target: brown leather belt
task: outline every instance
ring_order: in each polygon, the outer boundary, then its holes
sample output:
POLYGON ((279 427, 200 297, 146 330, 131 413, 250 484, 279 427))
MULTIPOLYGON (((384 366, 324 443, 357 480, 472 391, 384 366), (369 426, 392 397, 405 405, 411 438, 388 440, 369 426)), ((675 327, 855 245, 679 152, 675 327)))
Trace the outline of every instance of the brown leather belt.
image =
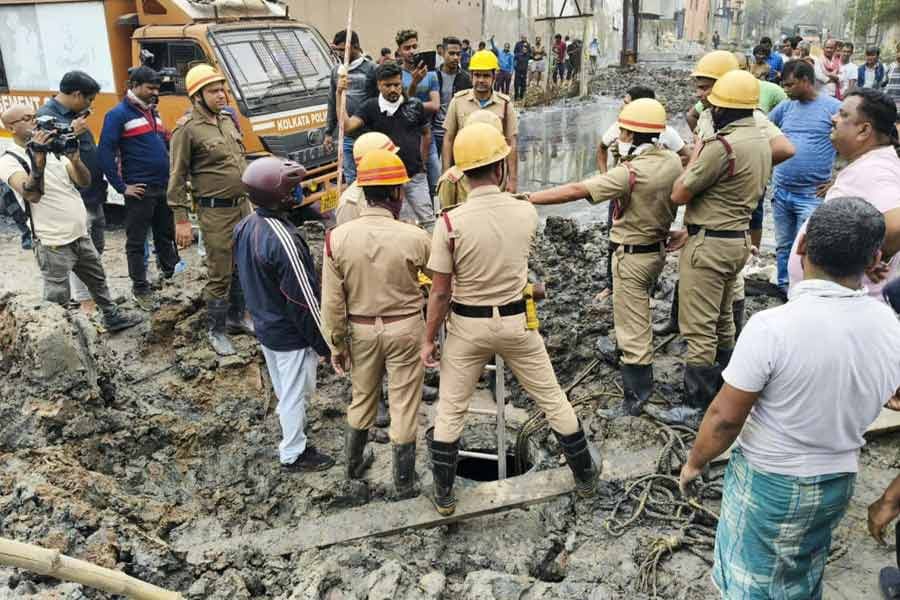
MULTIPOLYGON (((350 315, 349 319, 352 323, 366 325, 374 325, 378 317, 370 316, 350 315)), ((403 316, 387 316, 381 317, 382 323, 387 324, 405 320, 421 314, 421 312, 417 311, 403 316)))

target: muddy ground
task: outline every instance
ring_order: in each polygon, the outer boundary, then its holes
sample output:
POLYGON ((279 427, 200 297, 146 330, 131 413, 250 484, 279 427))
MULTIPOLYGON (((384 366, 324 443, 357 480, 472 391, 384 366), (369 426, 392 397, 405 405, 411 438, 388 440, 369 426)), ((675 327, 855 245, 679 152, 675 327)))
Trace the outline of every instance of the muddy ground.
MULTIPOLYGON (((199 294, 204 272, 195 247, 184 253, 190 267, 181 280, 162 289, 164 305, 145 325, 113 336, 99 331, 93 321, 39 301, 39 276, 32 255, 21 251, 11 230, 5 227, 0 238, 0 262, 6 275, 0 282, 0 345, 3 375, 0 391, 0 535, 52 548, 125 572, 198 599, 430 599, 553 598, 570 599, 645 598, 636 588, 639 563, 653 539, 673 531, 664 524, 643 519, 617 539, 604 530, 607 507, 566 498, 458 524, 274 558, 251 555, 188 566, 184 548, 230 535, 313 521, 361 501, 342 484, 342 463, 322 474, 290 475, 280 471, 277 460, 278 425, 262 359, 252 339, 238 338, 239 356, 219 360, 205 347, 199 294)), ((540 311, 543 331, 561 383, 565 386, 611 343, 611 307, 592 302, 605 277, 606 237, 601 224, 581 230, 573 220, 550 218, 537 245, 533 276, 546 282, 551 295, 540 311)), ((878 568, 891 562, 892 554, 865 536, 865 507, 893 477, 900 459, 894 438, 874 440, 865 450, 855 500, 837 535, 835 558, 826 573, 829 598, 873 598, 878 568)), ((595 418, 592 410, 616 402, 605 395, 617 376, 604 362, 570 392, 595 440, 608 457, 658 445, 655 424, 643 418, 608 423, 595 418)), ((348 383, 321 367, 318 396, 309 411, 311 440, 323 450, 339 457, 348 383)), ((691 599, 714 598, 706 564, 693 554, 681 552, 663 563, 658 597, 691 599)), ((106 594, 12 569, 0 569, 0 599, 107 598, 106 594)), ((683 343, 678 338, 666 346, 655 364, 660 397, 679 397, 679 358, 683 343)), ((115 295, 125 298, 128 284, 121 231, 110 231, 104 260, 115 295)), ((375 443, 376 463, 369 476, 371 502, 384 502, 390 477, 390 445, 375 443)), ((675 263, 672 257, 653 303, 658 320, 666 315, 675 263)), ((477 448, 491 433, 487 423, 470 427, 463 442, 477 448)), ((555 465, 555 443, 540 433, 535 442, 551 459, 538 467, 555 465)), ((508 377, 513 405, 530 411, 532 404, 508 377)), ((426 486, 430 479, 420 439, 418 469, 426 486)), ((753 311, 778 301, 754 296, 748 303, 753 311)), ((320 239, 319 229, 309 229, 310 240, 320 239)))

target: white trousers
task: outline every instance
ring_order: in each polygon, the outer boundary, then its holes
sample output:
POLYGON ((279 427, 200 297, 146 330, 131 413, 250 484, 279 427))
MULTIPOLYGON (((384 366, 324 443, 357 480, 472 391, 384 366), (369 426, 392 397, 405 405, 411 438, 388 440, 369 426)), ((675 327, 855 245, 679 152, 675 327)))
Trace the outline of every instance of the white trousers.
POLYGON ((290 351, 274 351, 261 344, 267 367, 278 402, 276 410, 279 417, 283 438, 279 446, 279 456, 281 464, 291 464, 305 451, 307 442, 305 433, 306 417, 306 404, 316 390, 316 371, 319 357, 312 348, 290 351))

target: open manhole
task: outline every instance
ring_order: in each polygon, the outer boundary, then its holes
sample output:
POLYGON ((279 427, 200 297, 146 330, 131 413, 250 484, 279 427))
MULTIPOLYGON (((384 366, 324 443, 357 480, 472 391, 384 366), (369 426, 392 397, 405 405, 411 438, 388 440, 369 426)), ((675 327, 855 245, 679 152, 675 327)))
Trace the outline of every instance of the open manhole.
MULTIPOLYGON (((457 476, 475 481, 498 481, 498 465, 496 461, 489 459, 470 457, 459 457, 457 465, 457 476)), ((507 478, 524 474, 532 468, 532 463, 527 462, 520 468, 512 452, 508 452, 506 458, 507 478)), ((496 449, 469 449, 470 451, 487 454, 496 454, 496 449)))

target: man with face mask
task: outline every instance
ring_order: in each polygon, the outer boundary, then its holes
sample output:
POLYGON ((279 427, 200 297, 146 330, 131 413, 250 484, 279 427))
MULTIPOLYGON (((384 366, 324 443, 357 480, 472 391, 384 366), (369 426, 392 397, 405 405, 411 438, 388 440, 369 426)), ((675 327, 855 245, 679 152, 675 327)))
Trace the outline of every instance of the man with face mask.
POLYGON ((329 351, 322 333, 319 297, 319 283, 310 249, 298 230, 286 217, 287 209, 294 201, 293 192, 305 175, 305 169, 300 164, 274 157, 266 157, 253 161, 242 177, 256 210, 234 228, 234 256, 253 319, 256 337, 260 344, 278 402, 277 411, 283 435, 279 450, 280 463, 285 472, 323 471, 334 465, 334 460, 308 443, 305 431, 307 402, 312 399, 316 388, 316 370, 320 357, 328 357, 329 351))
POLYGON ((425 270, 430 253, 430 236, 420 228, 397 221, 403 201, 403 186, 409 179, 402 161, 391 150, 377 149, 365 154, 359 164, 357 182, 365 194, 366 204, 358 218, 326 233, 323 266, 323 325, 332 354, 332 365, 339 375, 351 371, 353 399, 347 411, 348 424, 345 435, 346 479, 360 479, 372 461, 372 453, 364 451, 370 429, 374 425, 384 370, 388 377, 388 400, 391 416, 389 435, 392 444, 395 497, 399 499, 415 496, 415 458, 418 410, 422 397, 424 367, 419 357, 422 341, 424 300, 417 273, 425 270))
POLYGON ((226 108, 228 100, 224 76, 210 65, 203 64, 193 67, 187 74, 185 80, 187 91, 193 102, 193 110, 184 123, 175 129, 171 142, 171 173, 167 192, 168 204, 174 212, 176 227, 176 242, 182 249, 194 242, 188 214, 191 205, 187 195, 186 183, 190 179, 193 199, 198 209, 199 222, 207 253, 208 281, 204 291, 208 312, 208 340, 218 355, 233 355, 235 350, 227 334, 252 334, 252 326, 245 319, 245 300, 234 268, 232 232, 239 221, 251 211, 241 176, 246 165, 242 137, 226 108))
POLYGON ((698 144, 684 172, 675 182, 671 198, 675 204, 686 205, 685 218, 686 229, 670 233, 669 250, 681 249, 679 271, 681 292, 678 317, 680 330, 687 343, 684 378, 684 403, 669 410, 652 410, 653 416, 668 423, 697 425, 721 385, 721 371, 728 363, 735 344, 735 324, 732 311, 736 281, 749 256, 751 244, 748 228, 751 216, 765 187, 771 169, 772 153, 769 143, 753 117, 759 98, 760 82, 747 72, 735 69, 719 78, 708 95, 715 132, 698 144))
POLYGON ((159 73, 147 66, 140 66, 131 71, 130 87, 124 99, 106 115, 99 145, 100 162, 107 180, 125 199, 126 256, 136 304, 144 310, 154 310, 156 302, 147 274, 144 258, 144 247, 148 232, 152 229, 155 248, 164 278, 172 278, 179 256, 176 248, 173 216, 166 200, 169 171, 168 143, 171 135, 164 126, 156 108, 161 80, 159 73))

